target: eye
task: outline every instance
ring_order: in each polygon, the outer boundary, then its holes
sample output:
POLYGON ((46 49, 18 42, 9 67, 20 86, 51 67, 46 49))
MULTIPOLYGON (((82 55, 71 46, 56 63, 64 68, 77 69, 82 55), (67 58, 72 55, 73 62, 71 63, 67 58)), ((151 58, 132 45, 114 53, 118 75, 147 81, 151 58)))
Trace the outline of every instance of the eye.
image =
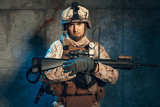
POLYGON ((79 25, 83 24, 79 22, 78 25, 79 25))
POLYGON ((72 24, 68 24, 69 27, 72 27, 74 25, 72 24))

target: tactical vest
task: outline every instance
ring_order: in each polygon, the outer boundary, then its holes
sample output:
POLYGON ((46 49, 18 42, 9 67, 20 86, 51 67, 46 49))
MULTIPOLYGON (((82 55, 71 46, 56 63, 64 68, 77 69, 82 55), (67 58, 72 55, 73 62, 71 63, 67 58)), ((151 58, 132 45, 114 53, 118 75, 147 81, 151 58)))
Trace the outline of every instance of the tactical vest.
MULTIPOLYGON (((76 77, 68 81, 62 82, 63 83, 51 84, 50 86, 50 90, 53 90, 55 95, 58 96, 59 96, 59 102, 60 102, 68 107, 91 107, 92 104, 96 102, 99 102, 101 98, 103 98, 105 94, 104 84, 103 82, 92 75, 82 74, 76 74, 76 77), (88 83, 87 81, 86 83, 86 79, 89 79, 88 83)), ((88 45, 82 48, 78 48, 73 46, 67 39, 65 39, 63 45, 63 53, 62 58, 67 59, 68 59, 68 56, 65 55, 71 51, 78 50, 86 50, 88 49, 88 45)), ((93 42, 95 41, 91 40, 89 40, 93 42)))

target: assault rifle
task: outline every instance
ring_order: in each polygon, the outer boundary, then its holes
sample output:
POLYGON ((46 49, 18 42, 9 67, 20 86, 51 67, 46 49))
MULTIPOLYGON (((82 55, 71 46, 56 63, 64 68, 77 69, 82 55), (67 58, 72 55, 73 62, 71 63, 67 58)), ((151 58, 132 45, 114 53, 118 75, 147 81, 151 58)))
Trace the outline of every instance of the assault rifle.
MULTIPOLYGON (((87 50, 83 51, 76 50, 74 51, 70 51, 69 54, 67 54, 65 55, 69 57, 69 59, 62 59, 52 58, 48 58, 36 57, 32 59, 32 67, 27 71, 26 75, 27 79, 29 82, 34 84, 37 83, 40 77, 44 70, 45 71, 50 70, 60 66, 63 66, 63 63, 71 59, 78 57, 82 57, 86 56, 91 57, 93 58, 93 54, 89 54, 91 53, 87 50), (29 77, 30 74, 38 74, 37 78, 33 80, 30 80, 29 77)), ((159 67, 159 65, 157 64, 152 64, 140 63, 131 59, 133 58, 130 56, 122 56, 121 54, 117 60, 107 59, 95 59, 94 61, 95 63, 99 63, 99 62, 106 65, 110 66, 116 69, 128 70, 132 70, 135 67, 145 66, 154 67, 159 67)), ((45 90, 44 89, 42 84, 41 87, 37 93, 35 98, 34 103, 36 103, 37 104, 40 98, 45 90)))
MULTIPOLYGON (((122 56, 121 54, 117 60, 107 59, 95 59, 94 62, 96 63, 100 62, 101 63, 112 67, 116 69, 128 70, 132 70, 133 68, 142 66, 157 67, 160 65, 156 64, 152 64, 140 63, 133 60, 131 56, 122 56)), ((48 70, 53 69, 60 66, 63 66, 63 63, 67 61, 69 59, 65 59, 49 58, 36 57, 32 59, 32 72, 35 73, 48 70)), ((89 52, 85 50, 86 51, 82 51, 77 50, 73 51, 70 51, 69 54, 66 55, 70 57, 68 58, 73 58, 83 56, 89 56, 89 52)))

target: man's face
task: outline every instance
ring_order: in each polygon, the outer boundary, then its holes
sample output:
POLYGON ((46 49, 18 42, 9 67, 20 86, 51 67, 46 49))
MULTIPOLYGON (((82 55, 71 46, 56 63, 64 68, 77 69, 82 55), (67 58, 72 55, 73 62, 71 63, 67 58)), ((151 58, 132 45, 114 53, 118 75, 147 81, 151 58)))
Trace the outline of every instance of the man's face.
POLYGON ((73 40, 77 41, 81 39, 82 39, 83 36, 84 38, 86 29, 85 26, 86 28, 85 23, 81 22, 76 22, 74 23, 69 23, 68 26, 68 31, 70 35, 73 40))

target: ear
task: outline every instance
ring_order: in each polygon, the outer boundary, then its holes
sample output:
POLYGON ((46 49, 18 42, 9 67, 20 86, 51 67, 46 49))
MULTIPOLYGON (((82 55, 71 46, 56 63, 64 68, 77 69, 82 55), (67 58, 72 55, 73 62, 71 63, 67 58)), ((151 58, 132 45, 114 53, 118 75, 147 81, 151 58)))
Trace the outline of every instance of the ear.
POLYGON ((87 28, 87 23, 85 23, 85 31, 86 31, 88 27, 87 28))
POLYGON ((68 25, 66 24, 64 24, 63 28, 64 26, 64 30, 68 30, 68 25))
POLYGON ((68 26, 68 24, 65 24, 65 28, 68 34, 70 34, 68 26))

